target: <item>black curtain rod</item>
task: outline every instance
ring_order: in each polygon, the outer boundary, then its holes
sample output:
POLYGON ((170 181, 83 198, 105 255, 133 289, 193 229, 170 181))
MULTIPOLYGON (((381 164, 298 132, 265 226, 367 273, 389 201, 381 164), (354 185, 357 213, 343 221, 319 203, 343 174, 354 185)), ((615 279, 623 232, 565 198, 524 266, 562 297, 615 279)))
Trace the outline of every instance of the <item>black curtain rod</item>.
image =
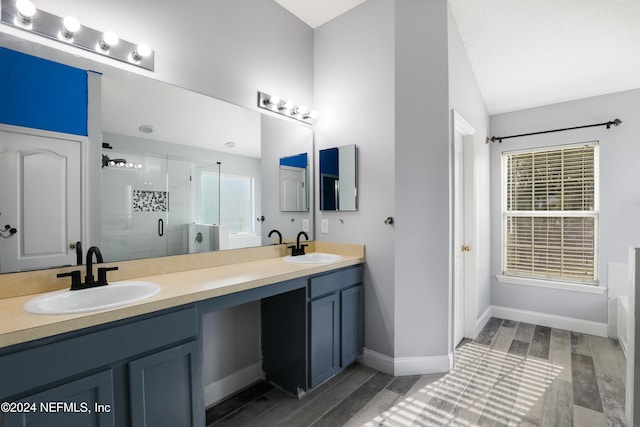
POLYGON ((497 142, 502 143, 502 139, 507 139, 528 136, 542 134, 557 132, 586 128, 592 127, 605 126, 609 129, 612 125, 617 127, 623 122, 617 118, 611 121, 595 124, 580 126, 558 129, 542 131, 523 134, 515 135, 500 137, 493 136, 489 139, 487 136, 486 143, 493 142, 497 142))

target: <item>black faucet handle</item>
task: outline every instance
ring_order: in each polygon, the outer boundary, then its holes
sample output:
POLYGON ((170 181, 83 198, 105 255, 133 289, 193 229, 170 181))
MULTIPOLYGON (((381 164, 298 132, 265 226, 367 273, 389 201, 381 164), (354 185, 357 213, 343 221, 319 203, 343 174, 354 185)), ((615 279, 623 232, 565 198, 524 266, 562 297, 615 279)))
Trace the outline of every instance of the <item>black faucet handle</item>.
POLYGON ((82 288, 81 277, 81 271, 79 270, 75 270, 69 272, 56 274, 58 278, 68 277, 71 277, 72 281, 71 290, 75 290, 80 289, 82 288))
POLYGON ((299 255, 305 255, 305 247, 307 247, 310 245, 306 244, 301 244, 299 250, 299 255))
POLYGON ((98 283, 101 285, 106 285, 108 284, 107 279, 107 272, 109 271, 113 271, 118 270, 118 269, 117 265, 116 267, 102 267, 98 268, 98 283))

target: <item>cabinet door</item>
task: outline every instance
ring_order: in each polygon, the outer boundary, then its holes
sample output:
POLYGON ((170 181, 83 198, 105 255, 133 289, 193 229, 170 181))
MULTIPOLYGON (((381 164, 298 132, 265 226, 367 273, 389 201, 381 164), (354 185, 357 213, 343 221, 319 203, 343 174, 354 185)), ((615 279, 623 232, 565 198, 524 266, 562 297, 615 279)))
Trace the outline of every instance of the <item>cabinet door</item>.
POLYGON ((340 345, 339 328, 339 294, 336 293, 314 300, 310 302, 310 332, 309 336, 310 354, 310 387, 313 388, 333 375, 340 370, 339 349, 340 345))
POLYGON ((80 427, 104 427, 115 426, 113 403, 114 399, 112 371, 108 370, 46 390, 23 399, 15 403, 17 412, 4 411, 0 415, 0 424, 4 427, 47 427, 51 426, 80 427))
POLYGON ((345 367, 354 361, 361 354, 363 346, 363 286, 362 285, 341 291, 341 367, 345 367))
POLYGON ((193 426, 203 427, 205 423, 204 418, 205 411, 202 390, 202 382, 200 368, 200 348, 198 340, 156 353, 129 363, 130 387, 131 422, 132 427, 158 427, 193 426))

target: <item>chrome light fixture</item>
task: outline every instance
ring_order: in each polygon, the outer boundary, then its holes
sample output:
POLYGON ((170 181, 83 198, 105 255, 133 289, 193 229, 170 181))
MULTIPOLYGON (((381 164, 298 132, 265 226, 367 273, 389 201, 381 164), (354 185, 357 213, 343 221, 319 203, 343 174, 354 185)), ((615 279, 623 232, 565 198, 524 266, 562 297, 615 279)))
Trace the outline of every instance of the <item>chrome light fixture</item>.
POLYGON ((297 120, 310 124, 313 119, 317 118, 318 114, 316 111, 308 111, 306 107, 302 105, 296 105, 292 100, 282 100, 278 95, 270 95, 264 92, 258 91, 258 107, 262 108, 269 111, 297 120))
POLYGON ((2 0, 0 21, 9 25, 89 51, 152 71, 154 70, 154 52, 147 44, 136 44, 120 39, 111 31, 103 32, 81 25, 77 18, 70 16, 62 17, 37 9, 30 0, 2 0))

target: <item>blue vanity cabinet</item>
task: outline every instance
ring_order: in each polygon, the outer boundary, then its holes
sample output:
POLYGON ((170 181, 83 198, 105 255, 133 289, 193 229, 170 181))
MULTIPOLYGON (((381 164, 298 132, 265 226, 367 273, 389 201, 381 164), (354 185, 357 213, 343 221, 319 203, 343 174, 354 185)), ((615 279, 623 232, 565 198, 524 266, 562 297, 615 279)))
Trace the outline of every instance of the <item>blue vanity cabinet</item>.
POLYGON ((0 427, 62 426, 74 427, 97 426, 204 426, 204 404, 201 369, 198 313, 195 307, 181 307, 21 344, 0 350, 0 402, 10 402, 17 411, 0 413, 0 427))
POLYGON ((362 353, 363 343, 363 328, 364 320, 362 275, 363 277, 363 264, 311 277, 309 281, 309 361, 310 365, 309 376, 309 387, 314 388, 353 362, 362 353))
POLYGON ((363 265, 357 265, 297 280, 297 289, 262 299, 262 342, 263 364, 266 380, 299 397, 337 373, 356 359, 361 353, 363 346, 363 289, 362 285, 363 265))
POLYGON ((128 363, 131 406, 131 427, 150 427, 197 426, 201 425, 203 402, 202 403, 201 381, 194 381, 195 378, 201 378, 200 344, 196 341, 192 341, 133 361, 128 363))
POLYGON ((309 304, 310 311, 309 314, 310 318, 309 349, 310 369, 309 380, 311 389, 315 387, 338 372, 340 369, 340 345, 341 341, 340 328, 340 297, 339 293, 332 293, 332 294, 313 300, 309 304))
POLYGON ((340 365, 343 367, 347 366, 356 360, 362 353, 364 342, 364 288, 362 284, 340 291, 340 300, 341 304, 340 311, 341 326, 340 365))
POLYGON ((4 427, 23 426, 34 427, 47 427, 55 425, 64 426, 87 426, 116 427, 113 408, 114 408, 114 388, 113 373, 111 368, 40 392, 17 401, 13 401, 9 403, 15 407, 0 412, 0 424, 4 427))

